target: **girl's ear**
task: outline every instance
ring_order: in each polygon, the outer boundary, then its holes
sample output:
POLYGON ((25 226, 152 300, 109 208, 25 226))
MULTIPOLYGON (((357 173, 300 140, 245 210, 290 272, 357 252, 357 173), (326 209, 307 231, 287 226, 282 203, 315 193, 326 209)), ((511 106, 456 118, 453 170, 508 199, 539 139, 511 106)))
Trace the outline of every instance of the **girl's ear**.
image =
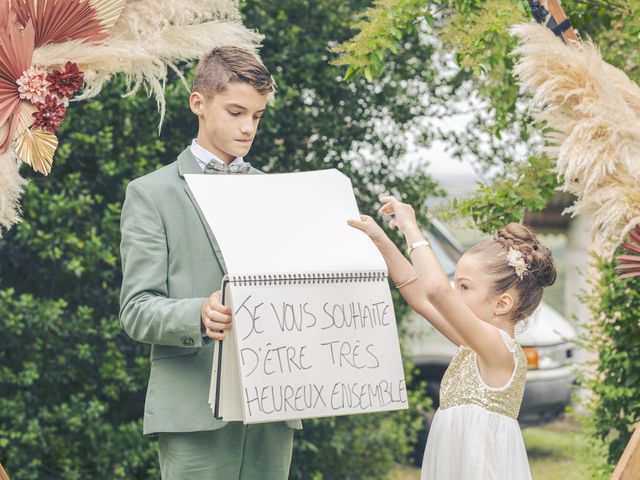
POLYGON ((495 307, 494 308, 494 314, 498 316, 502 316, 507 315, 511 313, 515 306, 515 301, 512 295, 507 292, 505 292, 499 295, 498 295, 495 307))

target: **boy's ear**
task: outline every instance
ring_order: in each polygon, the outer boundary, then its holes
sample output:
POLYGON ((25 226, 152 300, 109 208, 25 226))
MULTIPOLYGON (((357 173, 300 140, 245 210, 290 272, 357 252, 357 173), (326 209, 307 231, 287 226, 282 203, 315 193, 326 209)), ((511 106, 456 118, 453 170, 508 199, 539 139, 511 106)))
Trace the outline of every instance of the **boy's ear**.
POLYGON ((514 309, 515 303, 513 296, 506 292, 499 295, 497 299, 496 304, 494 308, 494 313, 499 316, 508 315, 514 309))
POLYGON ((192 92, 189 98, 189 102, 191 110, 195 115, 200 116, 202 115, 202 111, 204 107, 206 100, 202 94, 196 91, 192 92))

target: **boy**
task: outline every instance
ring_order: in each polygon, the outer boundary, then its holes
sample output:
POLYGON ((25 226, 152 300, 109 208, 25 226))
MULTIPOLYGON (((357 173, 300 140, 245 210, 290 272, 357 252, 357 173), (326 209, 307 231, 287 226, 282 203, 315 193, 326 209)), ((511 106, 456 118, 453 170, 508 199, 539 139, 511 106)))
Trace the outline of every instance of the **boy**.
MULTIPOLYGON (((294 429, 300 428, 300 421, 246 426, 239 422, 226 423, 215 419, 208 404, 208 396, 212 365, 213 340, 221 340, 231 327, 231 311, 221 304, 219 288, 225 269, 220 249, 185 182, 184 173, 224 174, 261 173, 242 160, 250 149, 273 86, 270 73, 251 52, 237 47, 220 47, 212 50, 197 65, 189 107, 199 118, 198 136, 179 156, 176 162, 131 182, 127 189, 121 217, 123 281, 121 295, 120 321, 125 331, 135 340, 151 344, 151 369, 144 412, 144 434, 158 434, 160 466, 163 480, 236 479, 287 479, 290 464, 294 429)), ((219 208, 234 208, 231 199, 219 208)))

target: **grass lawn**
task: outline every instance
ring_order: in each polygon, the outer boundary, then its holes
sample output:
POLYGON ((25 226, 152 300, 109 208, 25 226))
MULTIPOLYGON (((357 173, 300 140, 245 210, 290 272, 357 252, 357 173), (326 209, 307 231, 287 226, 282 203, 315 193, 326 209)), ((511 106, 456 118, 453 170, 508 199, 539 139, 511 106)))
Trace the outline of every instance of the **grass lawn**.
MULTIPOLYGON (((591 451, 586 438, 582 433, 579 425, 571 420, 563 420, 539 427, 524 429, 523 435, 526 446, 533 479, 538 480, 585 480, 589 478, 589 468, 586 462, 598 462, 598 455, 591 451)), ((420 469, 400 466, 391 473, 390 480, 418 480, 420 476, 420 469)))
POLYGON ((524 429, 523 434, 532 474, 533 480, 583 480, 589 478, 589 466, 585 463, 589 456, 589 445, 586 438, 582 433, 579 425, 569 420, 555 422, 541 427, 524 429))

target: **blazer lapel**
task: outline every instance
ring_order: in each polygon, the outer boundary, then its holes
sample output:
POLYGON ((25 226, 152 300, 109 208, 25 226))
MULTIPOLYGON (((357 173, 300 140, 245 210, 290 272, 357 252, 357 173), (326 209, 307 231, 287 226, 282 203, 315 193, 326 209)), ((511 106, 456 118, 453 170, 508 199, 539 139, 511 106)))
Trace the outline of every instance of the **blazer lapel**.
POLYGON ((215 237, 210 229, 206 220, 184 178, 184 174, 203 174, 203 173, 197 161, 191 152, 189 146, 178 156, 178 172, 181 178, 183 178, 185 191, 198 215, 207 235, 218 261, 224 273, 226 274, 227 270, 221 250, 215 237))

